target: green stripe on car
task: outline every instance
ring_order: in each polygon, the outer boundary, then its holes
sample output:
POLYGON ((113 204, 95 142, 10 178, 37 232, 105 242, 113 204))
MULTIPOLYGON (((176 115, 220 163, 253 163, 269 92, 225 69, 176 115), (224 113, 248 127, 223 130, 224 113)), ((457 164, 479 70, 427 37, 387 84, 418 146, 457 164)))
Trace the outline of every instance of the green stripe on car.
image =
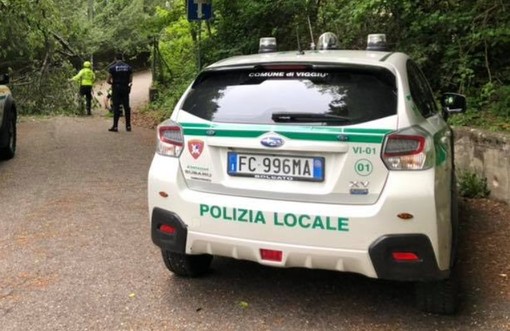
POLYGON ((297 140, 320 141, 329 141, 334 142, 338 141, 362 143, 381 143, 386 135, 393 130, 381 129, 343 128, 299 126, 255 125, 250 128, 243 127, 242 130, 238 124, 221 124, 183 123, 179 123, 183 128, 185 135, 200 136, 228 137, 235 138, 255 138, 271 132, 288 138, 297 140))

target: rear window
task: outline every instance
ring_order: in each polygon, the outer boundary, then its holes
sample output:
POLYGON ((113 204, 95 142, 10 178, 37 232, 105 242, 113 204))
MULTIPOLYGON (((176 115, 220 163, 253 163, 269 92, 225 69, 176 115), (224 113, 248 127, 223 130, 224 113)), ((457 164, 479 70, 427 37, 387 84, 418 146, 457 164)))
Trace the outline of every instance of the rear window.
POLYGON ((332 70, 269 70, 253 69, 213 71, 203 72, 196 80, 185 100, 182 109, 203 119, 215 122, 260 124, 274 124, 280 122, 298 122, 313 125, 346 125, 370 121, 396 114, 397 104, 397 94, 394 74, 384 69, 370 70, 365 67, 359 69, 355 68, 332 70), (288 113, 292 116, 283 116, 288 113))

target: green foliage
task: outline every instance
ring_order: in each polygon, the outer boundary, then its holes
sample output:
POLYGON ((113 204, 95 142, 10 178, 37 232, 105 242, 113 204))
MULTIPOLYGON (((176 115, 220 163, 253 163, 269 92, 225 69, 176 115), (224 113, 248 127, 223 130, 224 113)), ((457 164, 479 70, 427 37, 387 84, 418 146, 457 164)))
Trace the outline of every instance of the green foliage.
MULTIPOLYGON (((305 49, 323 32, 332 31, 338 35, 344 48, 364 49, 368 33, 386 33, 392 49, 409 53, 422 68, 437 93, 444 91, 464 93, 469 97, 470 114, 451 116, 451 121, 457 125, 485 126, 495 130, 506 130, 509 114, 510 58, 507 54, 510 44, 510 7, 505 1, 483 0, 432 0, 428 1, 392 0, 257 0, 213 0, 214 20, 200 25, 186 21, 186 0, 1 0, 0 43, 0 71, 11 73, 13 86, 19 90, 28 106, 23 108, 36 112, 54 112, 53 102, 36 99, 37 94, 27 88, 43 86, 49 96, 62 95, 59 80, 74 73, 69 63, 77 69, 83 60, 93 57, 97 69, 104 69, 115 51, 122 51, 128 59, 143 53, 152 52, 161 95, 173 101, 165 101, 163 106, 170 109, 201 67, 226 57, 257 52, 259 37, 272 36, 277 37, 279 50, 297 50, 298 44, 305 49), (196 58, 200 44, 200 61, 196 58), (158 48, 153 48, 156 39, 158 48), (64 75, 60 70, 69 70, 64 75)), ((61 100, 55 104, 64 105, 67 100, 61 100)))
MULTIPOLYGON (((159 97, 157 102, 151 105, 152 109, 161 109, 161 116, 168 117, 182 94, 194 77, 198 71, 197 50, 196 42, 197 32, 191 24, 186 19, 184 3, 174 1, 169 9, 158 7, 155 13, 155 19, 162 27, 156 38, 156 47, 153 51, 153 57, 156 56, 155 60, 156 64, 156 80, 155 84, 159 91, 159 97)), ((207 43, 208 35, 202 36, 202 42, 207 43)))
POLYGON ((496 132, 506 132, 510 133, 510 85, 498 86, 490 82, 481 87, 479 94, 468 97, 468 109, 466 113, 462 114, 455 114, 450 116, 448 120, 449 124, 456 126, 466 126, 477 127, 486 130, 496 132))
POLYGON ((279 50, 293 50, 297 49, 298 32, 304 47, 310 42, 307 22, 307 13, 314 14, 316 6, 314 1, 291 0, 284 1, 264 0, 255 1, 245 0, 230 1, 226 0, 218 0, 214 2, 216 18, 214 22, 217 32, 214 37, 216 49, 212 50, 215 54, 222 57, 243 54, 255 53, 258 49, 258 42, 260 37, 273 36, 277 38, 279 50))
MULTIPOLYGON (((509 125, 508 121, 510 120, 510 85, 506 85, 508 86, 503 86, 493 89, 490 95, 490 105, 489 110, 496 116, 498 116, 506 120, 509 125)), ((510 126, 509 129, 510 132, 510 126)))
MULTIPOLYGON (((380 0, 332 0, 312 1, 290 0, 285 1, 263 0, 258 1, 244 0, 215 0, 213 4, 215 18, 210 24, 207 37, 202 42, 202 62, 207 64, 232 55, 255 53, 258 47, 258 39, 263 36, 277 37, 279 50, 297 50, 297 40, 304 49, 312 42, 311 33, 315 42, 322 32, 331 31, 339 36, 343 47, 353 49, 364 49, 368 33, 386 33, 392 48, 410 54, 421 66, 436 93, 447 91, 463 93, 469 96, 471 110, 468 114, 452 116, 450 121, 457 125, 469 125, 484 126, 496 130, 505 129, 504 122, 507 118, 508 93, 505 87, 510 85, 510 59, 503 50, 510 48, 510 11, 503 1, 475 0, 424 1, 380 0), (491 109, 490 114, 486 114, 482 109, 491 109)), ((169 82, 176 92, 181 91, 184 83, 192 80, 192 71, 198 68, 193 64, 194 56, 178 46, 186 56, 180 56, 178 52, 164 51, 165 60, 173 67, 187 68, 186 72, 172 78, 169 82)), ((172 45, 182 45, 195 52, 197 45, 197 25, 181 21, 179 31, 183 33, 188 25, 187 34, 173 32, 172 45)), ((168 22, 168 27, 183 19, 175 15, 185 15, 181 2, 178 9, 167 10, 164 18, 172 18, 174 22, 168 22)), ((174 0, 172 7, 177 7, 174 0)))
POLYGON ((120 51, 129 57, 149 52, 150 36, 154 34, 156 24, 150 15, 154 13, 157 5, 164 4, 165 0, 90 0, 86 1, 70 0, 0 0, 1 17, 0 27, 0 73, 8 72, 11 76, 11 86, 15 93, 22 113, 33 114, 43 114, 67 112, 74 113, 77 87, 67 84, 67 79, 73 76, 84 60, 94 58, 95 69, 104 69, 106 65, 97 63, 103 61, 110 62, 114 52, 120 51))
POLYGON ((156 122, 158 123, 165 119, 169 118, 171 115, 175 105, 178 101, 180 96, 185 91, 177 89, 170 89, 161 89, 158 97, 156 101, 150 104, 150 106, 148 110, 155 114, 151 117, 156 117, 158 121, 156 122))
POLYGON ((480 112, 474 109, 470 108, 468 108, 468 110, 463 114, 451 114, 448 118, 448 123, 453 126, 468 126, 473 123, 479 121, 481 117, 480 112))
POLYGON ((13 93, 22 113, 31 115, 54 114, 78 113, 77 97, 79 88, 75 82, 70 82, 67 80, 71 77, 68 74, 72 67, 56 68, 51 72, 46 74, 44 78, 33 76, 29 79, 25 80, 23 84, 18 84, 13 86, 13 93))
POLYGON ((180 18, 162 31, 161 37, 159 45, 159 49, 168 66, 168 69, 172 75, 172 85, 180 86, 183 84, 187 85, 197 72, 197 62, 196 49, 190 31, 190 27, 186 19, 180 18))
POLYGON ((487 180, 486 178, 475 173, 470 171, 460 171, 458 175, 458 187, 460 196, 468 198, 486 198, 490 195, 490 191, 487 185, 487 180))
POLYGON ((91 40, 91 51, 95 53, 99 51, 106 53, 121 52, 125 54, 133 55, 149 49, 150 36, 153 32, 151 28, 150 19, 149 15, 144 12, 144 0, 120 0, 116 1, 105 1, 103 8, 96 8, 96 14, 93 22, 94 24, 90 34, 91 40))
POLYGON ((488 82, 482 86, 480 90, 480 94, 478 100, 478 108, 482 108, 490 103, 490 100, 495 91, 495 84, 492 82, 488 82))
POLYGON ((214 2, 214 21, 200 26, 195 22, 191 23, 187 21, 185 9, 182 2, 172 2, 170 8, 159 8, 156 12, 160 22, 167 21, 159 36, 159 50, 171 73, 170 77, 163 86, 159 103, 154 104, 152 108, 163 109, 169 116, 173 107, 181 95, 199 71, 197 54, 198 50, 198 39, 200 33, 200 65, 204 66, 226 57, 242 54, 253 53, 257 51, 259 38, 263 36, 277 36, 280 49, 297 49, 298 34, 303 46, 310 42, 307 26, 307 12, 313 12, 315 6, 314 2, 295 0, 282 1, 264 0, 258 1, 240 0, 236 1, 218 0, 214 2), (169 86, 166 90, 164 85, 169 86))
POLYGON ((418 2, 395 0, 362 0, 354 2, 346 0, 331 0, 322 2, 318 21, 320 30, 332 30, 340 36, 347 48, 364 48, 364 37, 369 33, 385 32, 394 49, 409 53, 423 68, 430 80, 434 90, 446 90, 470 93, 493 80, 501 80, 508 85, 508 57, 504 56, 502 50, 510 48, 510 12, 507 5, 500 1, 473 0, 465 1, 456 0, 444 1, 422 1, 418 2))

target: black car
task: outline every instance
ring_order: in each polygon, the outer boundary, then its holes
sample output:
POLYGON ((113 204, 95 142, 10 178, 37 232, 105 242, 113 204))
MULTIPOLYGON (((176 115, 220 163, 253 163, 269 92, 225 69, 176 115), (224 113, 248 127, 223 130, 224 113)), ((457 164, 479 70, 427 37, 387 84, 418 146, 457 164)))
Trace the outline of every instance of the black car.
POLYGON ((0 160, 6 160, 14 157, 16 148, 16 132, 17 114, 16 105, 11 93, 11 91, 7 85, 9 82, 9 76, 6 74, 0 74, 0 160))

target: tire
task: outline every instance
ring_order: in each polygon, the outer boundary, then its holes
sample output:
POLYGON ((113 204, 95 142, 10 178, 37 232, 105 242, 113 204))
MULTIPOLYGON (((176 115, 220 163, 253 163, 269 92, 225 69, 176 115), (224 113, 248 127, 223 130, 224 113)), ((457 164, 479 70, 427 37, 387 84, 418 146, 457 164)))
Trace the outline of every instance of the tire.
POLYGON ((450 269, 451 271, 449 279, 427 282, 417 282, 415 285, 415 296, 417 308, 425 312, 430 313, 446 315, 452 315, 457 311, 459 303, 459 283, 457 273, 455 266, 457 257, 459 238, 459 212, 457 188, 457 183, 454 171, 453 173, 451 191, 451 213, 452 239, 450 257, 450 269))
POLYGON ((13 113, 7 127, 8 132, 7 133, 8 138, 6 147, 0 148, 0 160, 6 160, 11 159, 14 157, 16 149, 17 137, 16 119, 16 115, 17 114, 13 113))
POLYGON ((176 253, 169 252, 165 250, 162 250, 162 254, 165 265, 168 270, 179 276, 186 277, 197 277, 207 273, 211 264, 213 257, 212 255, 192 255, 176 253))
POLYGON ((451 247, 450 266, 452 268, 454 268, 457 261, 458 256, 459 236, 460 229, 459 216, 459 205, 457 189, 457 182, 455 176, 454 176, 452 185, 451 210, 452 239, 451 247))
POLYGON ((459 302, 458 297, 458 282, 453 272, 448 279, 429 282, 419 282, 415 284, 415 296, 417 308, 425 312, 430 313, 446 315, 453 315, 457 310, 459 302))

